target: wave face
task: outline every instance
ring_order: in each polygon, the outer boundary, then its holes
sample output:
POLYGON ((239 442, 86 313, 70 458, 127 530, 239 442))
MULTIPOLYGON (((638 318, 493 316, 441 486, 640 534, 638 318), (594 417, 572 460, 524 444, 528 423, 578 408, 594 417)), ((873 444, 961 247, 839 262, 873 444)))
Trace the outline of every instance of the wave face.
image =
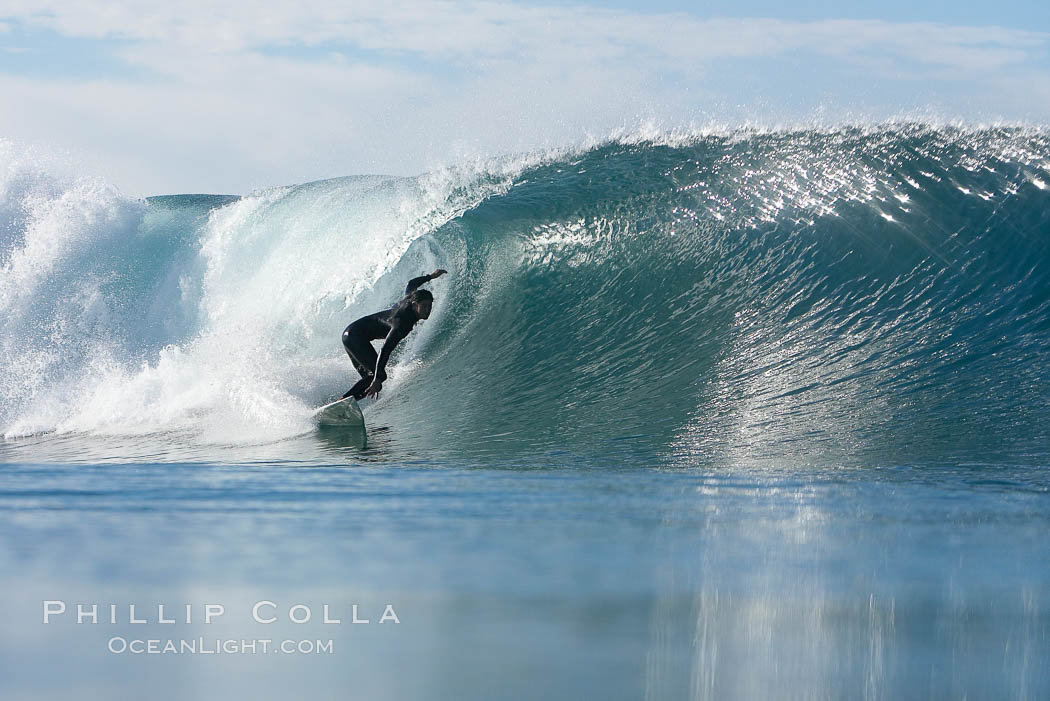
POLYGON ((1043 130, 976 130, 908 127, 622 139, 588 148, 408 178, 352 177, 266 191, 242 198, 182 195, 133 202, 97 182, 54 176, 8 150, 0 187, 0 400, 0 428, 9 437, 31 434, 160 435, 206 445, 249 443, 310 432, 309 410, 354 380, 338 339, 345 323, 393 303, 406 279, 439 266, 452 274, 431 285, 438 299, 434 315, 403 344, 383 398, 365 411, 387 448, 452 456, 538 453, 665 462, 858 459, 885 463, 996 459, 1045 460, 1050 422, 1050 139, 1043 130))

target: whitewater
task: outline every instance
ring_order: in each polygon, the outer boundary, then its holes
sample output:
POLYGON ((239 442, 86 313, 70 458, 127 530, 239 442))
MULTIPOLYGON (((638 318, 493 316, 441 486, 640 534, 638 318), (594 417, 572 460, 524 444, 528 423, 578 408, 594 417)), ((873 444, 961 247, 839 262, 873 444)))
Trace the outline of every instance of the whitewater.
MULTIPOLYGON (((205 581, 217 588, 302 590, 297 568, 322 587, 399 592, 422 632, 397 654, 425 666, 447 638, 460 646, 440 663, 459 680, 434 687, 365 685, 373 698, 492 698, 495 692, 466 671, 478 664, 545 670, 544 681, 510 690, 548 698, 1041 698, 1050 692, 1050 551, 1044 538, 1050 517, 1050 136, 1043 128, 904 125, 656 133, 454 165, 414 177, 356 175, 239 194, 170 194, 130 199, 106 181, 54 167, 35 153, 0 140, 0 392, 1 532, 12 538, 46 534, 51 551, 3 550, 0 564, 31 573, 6 575, 8 591, 69 580, 100 588, 114 572, 154 592, 205 581), (364 403, 368 437, 318 429, 309 415, 358 379, 339 341, 347 323, 393 304, 409 279, 439 267, 450 273, 432 284, 435 311, 397 350, 381 400, 364 403), (490 626, 449 627, 476 596, 500 612, 490 626), (145 561, 98 573, 119 551, 141 554, 145 561), (172 561, 149 560, 164 542, 172 561)), ((359 638, 349 668, 319 672, 316 689, 365 669, 392 669, 375 638, 359 638)), ((260 695, 270 688, 263 672, 248 685, 260 695)))

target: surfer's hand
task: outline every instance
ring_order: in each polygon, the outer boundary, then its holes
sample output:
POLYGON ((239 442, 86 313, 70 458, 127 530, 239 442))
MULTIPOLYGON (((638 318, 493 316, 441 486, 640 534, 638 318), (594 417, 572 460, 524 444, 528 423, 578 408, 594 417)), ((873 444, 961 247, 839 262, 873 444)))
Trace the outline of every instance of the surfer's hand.
POLYGON ((364 397, 368 398, 369 397, 378 399, 379 394, 382 389, 382 382, 378 381, 375 381, 365 390, 364 397))
POLYGON ((447 271, 439 268, 430 274, 431 279, 437 278, 447 273, 447 271))

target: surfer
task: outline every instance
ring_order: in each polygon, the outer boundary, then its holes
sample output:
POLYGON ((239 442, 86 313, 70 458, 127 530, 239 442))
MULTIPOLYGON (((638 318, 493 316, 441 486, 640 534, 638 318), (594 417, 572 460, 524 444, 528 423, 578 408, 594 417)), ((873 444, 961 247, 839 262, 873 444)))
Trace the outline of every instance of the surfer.
POLYGON ((405 338, 417 322, 429 318, 432 308, 433 296, 428 290, 418 289, 422 285, 447 273, 444 269, 437 269, 433 273, 414 278, 407 283, 404 297, 392 308, 363 317, 348 325, 342 335, 342 343, 355 368, 363 376, 342 398, 353 397, 359 400, 365 397, 377 397, 387 376, 384 369, 391 354, 401 340, 405 338), (378 356, 370 341, 385 339, 378 356))

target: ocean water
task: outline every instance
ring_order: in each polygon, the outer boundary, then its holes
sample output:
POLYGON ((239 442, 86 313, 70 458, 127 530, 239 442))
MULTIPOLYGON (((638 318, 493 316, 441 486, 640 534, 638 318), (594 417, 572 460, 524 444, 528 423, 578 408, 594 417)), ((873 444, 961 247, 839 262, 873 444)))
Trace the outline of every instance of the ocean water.
POLYGON ((781 132, 667 133, 464 164, 415 177, 353 176, 238 195, 172 195, 139 199, 0 142, 0 689, 4 698, 155 698, 580 699, 1040 699, 1050 694, 1050 135, 1039 129, 968 129, 906 124, 781 132), (365 402, 366 434, 314 427, 310 412, 357 380, 338 338, 347 322, 392 304, 408 279, 441 266, 450 274, 432 283, 436 310, 398 349, 381 399, 365 402), (112 651, 117 639, 331 639, 331 654, 140 654, 112 651), (76 622, 76 604, 98 605, 100 622, 76 622), (250 615, 259 601, 278 618, 268 625, 250 615), (224 614, 205 624, 206 605, 223 605, 224 614), (48 600, 67 608, 44 624, 48 600), (161 603, 180 620, 162 624, 161 603))

